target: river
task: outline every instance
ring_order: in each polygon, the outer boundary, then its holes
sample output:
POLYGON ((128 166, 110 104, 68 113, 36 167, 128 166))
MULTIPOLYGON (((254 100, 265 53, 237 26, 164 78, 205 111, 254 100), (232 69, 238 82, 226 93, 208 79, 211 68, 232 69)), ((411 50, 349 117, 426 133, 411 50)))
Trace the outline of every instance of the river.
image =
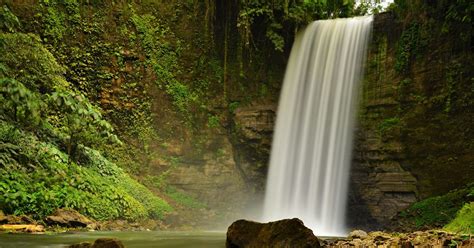
POLYGON ((198 248, 221 248, 225 247, 225 240, 226 234, 223 232, 186 232, 182 231, 178 232, 149 231, 137 232, 106 232, 99 231, 95 232, 80 232, 53 234, 0 234, 0 248, 21 248, 25 247, 32 248, 58 248, 86 241, 92 242, 99 238, 117 238, 122 241, 127 248, 159 248, 163 247, 170 248, 185 248, 189 247, 198 248))

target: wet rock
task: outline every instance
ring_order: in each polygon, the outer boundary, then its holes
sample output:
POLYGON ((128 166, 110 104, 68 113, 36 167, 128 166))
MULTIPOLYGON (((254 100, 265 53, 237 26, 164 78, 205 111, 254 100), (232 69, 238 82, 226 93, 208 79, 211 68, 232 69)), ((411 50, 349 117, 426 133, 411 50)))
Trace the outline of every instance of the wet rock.
POLYGON ((20 232, 37 233, 41 233, 45 231, 44 226, 40 225, 28 224, 3 224, 5 225, 0 225, 0 231, 9 232, 20 232))
POLYGON ((74 244, 67 247, 69 248, 90 248, 92 247, 92 243, 88 242, 82 242, 78 244, 74 244))
POLYGON ((464 236, 431 229, 430 231, 419 231, 411 233, 396 233, 374 232, 369 233, 367 237, 362 240, 358 238, 350 238, 342 240, 323 240, 323 247, 400 247, 404 248, 423 247, 446 247, 456 245, 456 247, 474 247, 474 238, 469 236, 464 235, 464 236))
POLYGON ((84 242, 77 244, 71 245, 67 248, 123 248, 125 247, 121 241, 117 239, 113 238, 100 238, 96 240, 95 241, 95 242, 91 244, 90 242, 84 242))
MULTIPOLYGON (((179 162, 179 166, 172 166, 167 177, 167 183, 181 193, 187 194, 212 209, 225 209, 226 214, 236 212, 243 207, 244 203, 248 197, 246 185, 234 160, 234 152, 231 144, 223 129, 222 133, 206 133, 206 142, 200 145, 202 151, 199 155, 193 156, 185 156, 179 162)), ((183 215, 171 217, 173 221, 165 221, 173 226, 190 225, 193 221, 197 224, 201 222, 203 215, 195 215, 188 219, 183 215)), ((234 219, 237 217, 232 217, 229 221, 234 219)), ((192 149, 187 147, 183 152, 187 149, 192 149)))
POLYGON ((117 239, 109 238, 100 238, 95 241, 91 248, 123 248, 125 247, 121 241, 117 239))
POLYGON ((372 232, 369 234, 371 237, 372 238, 376 241, 385 241, 390 239, 391 238, 390 234, 384 233, 385 232, 375 231, 377 232, 372 232))
POLYGON ((56 225, 66 227, 70 227, 75 228, 80 227, 84 228, 88 226, 91 226, 95 223, 89 219, 81 214, 74 210, 68 209, 59 209, 51 215, 46 217, 45 222, 49 225, 56 225))
POLYGON ((364 239, 368 237, 368 235, 365 231, 361 230, 355 230, 351 232, 350 231, 349 237, 354 239, 358 238, 360 239, 364 239))
POLYGON ((310 247, 321 247, 318 239, 311 230, 304 226, 303 222, 295 217, 294 219, 287 219, 266 223, 261 223, 245 220, 239 220, 233 223, 228 229, 227 233, 226 248, 250 248, 273 247, 299 247, 303 248, 310 247))

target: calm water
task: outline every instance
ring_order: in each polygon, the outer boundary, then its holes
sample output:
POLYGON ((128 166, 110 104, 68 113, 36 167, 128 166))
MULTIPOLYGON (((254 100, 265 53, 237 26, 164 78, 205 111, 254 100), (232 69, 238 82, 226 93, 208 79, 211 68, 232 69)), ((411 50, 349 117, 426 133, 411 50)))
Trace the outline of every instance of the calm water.
POLYGON ((35 235, 29 234, 0 234, 0 248, 21 248, 25 247, 32 248, 57 248, 86 241, 93 241, 98 238, 114 237, 120 239, 127 248, 159 248, 163 247, 170 248, 185 248, 189 247, 196 248, 221 248, 225 247, 225 232, 163 232, 151 231, 149 232, 86 232, 58 234, 39 234, 35 235))

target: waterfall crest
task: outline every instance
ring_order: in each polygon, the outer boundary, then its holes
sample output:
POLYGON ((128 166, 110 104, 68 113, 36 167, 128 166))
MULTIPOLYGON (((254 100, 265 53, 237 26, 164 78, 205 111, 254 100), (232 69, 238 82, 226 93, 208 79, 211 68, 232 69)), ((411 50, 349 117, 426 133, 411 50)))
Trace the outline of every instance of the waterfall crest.
POLYGON ((326 20, 313 22, 297 35, 291 53, 285 75, 282 92, 280 97, 266 189, 263 220, 268 221, 286 218, 298 217, 318 235, 333 236, 345 235, 345 213, 354 124, 356 98, 372 24, 373 16, 326 20))

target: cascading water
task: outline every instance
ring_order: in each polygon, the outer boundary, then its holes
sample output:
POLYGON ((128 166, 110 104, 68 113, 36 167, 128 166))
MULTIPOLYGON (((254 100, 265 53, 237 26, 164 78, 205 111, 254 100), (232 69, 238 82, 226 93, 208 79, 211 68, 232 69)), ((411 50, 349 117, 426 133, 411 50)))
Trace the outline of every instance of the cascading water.
POLYGON ((264 221, 298 217, 318 235, 331 236, 345 235, 345 213, 351 154, 355 106, 358 84, 360 80, 373 18, 369 16, 343 19, 325 20, 313 22, 302 32, 298 34, 292 49, 286 72, 278 109, 276 126, 271 153, 270 166, 267 183, 263 217, 264 221))

